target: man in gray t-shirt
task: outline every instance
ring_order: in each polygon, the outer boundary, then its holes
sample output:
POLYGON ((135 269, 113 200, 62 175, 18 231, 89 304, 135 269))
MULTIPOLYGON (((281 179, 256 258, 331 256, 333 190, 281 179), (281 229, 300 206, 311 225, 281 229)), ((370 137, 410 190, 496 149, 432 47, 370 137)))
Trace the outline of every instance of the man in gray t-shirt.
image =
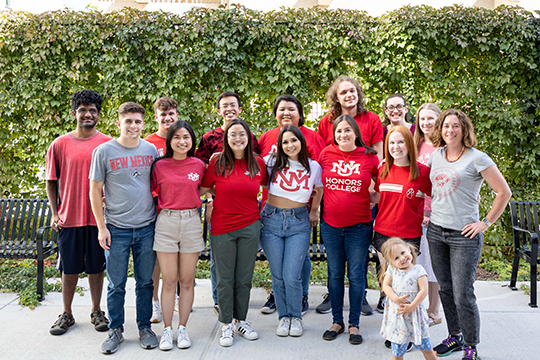
POLYGON ((150 172, 152 163, 158 155, 155 146, 141 139, 140 135, 144 125, 145 108, 138 104, 130 102, 121 105, 118 110, 119 118, 117 124, 120 129, 120 137, 99 146, 94 150, 89 176, 90 182, 90 199, 98 230, 98 241, 105 250, 107 277, 109 282, 107 290, 107 307, 110 320, 108 338, 101 346, 101 351, 105 354, 115 353, 123 339, 125 289, 130 252, 133 252, 136 292, 137 323, 140 343, 143 348, 150 349, 157 347, 158 342, 155 334, 151 329, 152 300, 153 284, 151 278, 156 256, 153 249, 155 214, 156 212, 150 189, 150 172), (105 211, 103 208, 102 197, 105 193, 105 211))

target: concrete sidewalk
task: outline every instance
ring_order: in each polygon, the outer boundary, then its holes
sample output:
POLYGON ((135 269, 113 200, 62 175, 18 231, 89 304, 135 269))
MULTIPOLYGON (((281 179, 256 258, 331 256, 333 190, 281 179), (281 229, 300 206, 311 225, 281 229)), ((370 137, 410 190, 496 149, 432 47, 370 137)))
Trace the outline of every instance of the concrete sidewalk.
MULTIPOLYGON (((310 286, 310 309, 304 317, 305 333, 301 338, 281 338, 276 336, 277 314, 263 315, 259 310, 266 300, 267 295, 265 289, 252 289, 249 318, 259 335, 259 341, 248 341, 236 334, 233 347, 223 349, 218 343, 220 325, 213 311, 209 280, 196 280, 194 308, 187 327, 193 344, 189 350, 179 350, 176 346, 169 352, 142 349, 139 344, 135 318, 134 280, 130 278, 127 283, 125 338, 117 353, 108 356, 117 359, 232 359, 238 360, 247 359, 323 359, 328 360, 369 359, 391 359, 391 352, 383 346, 383 338, 379 334, 382 315, 378 313, 361 318, 360 331, 364 339, 363 345, 354 346, 349 344, 346 332, 333 341, 323 341, 322 334, 332 323, 332 314, 319 315, 314 310, 326 288, 321 286, 310 286)), ((63 336, 53 336, 48 333, 50 327, 62 311, 61 293, 49 293, 41 306, 33 310, 18 305, 18 295, 11 293, 0 293, 0 359, 106 359, 105 355, 101 354, 100 347, 107 335, 95 331, 90 321, 91 301, 86 278, 78 283, 86 289, 84 296, 75 295, 73 312, 77 323, 63 336)), ((540 352, 536 350, 540 333, 540 309, 533 309, 528 306, 528 297, 521 291, 510 291, 503 282, 477 282, 475 286, 481 315, 481 342, 478 348, 482 359, 540 359, 540 352)), ((447 335, 445 321, 441 324, 430 328, 432 343, 437 344, 447 335)), ((375 305, 378 298, 378 291, 368 290, 369 303, 375 305)), ((405 359, 423 359, 422 354, 416 349, 406 355, 405 359)), ((153 325, 153 329, 159 337, 164 328, 162 323, 153 325)), ((461 352, 450 355, 446 359, 461 359, 461 352)), ((106 306, 106 291, 104 287, 102 305, 106 306)), ((178 324, 178 316, 175 312, 173 327, 178 324)), ((348 300, 345 304, 345 319, 348 313, 348 300)))

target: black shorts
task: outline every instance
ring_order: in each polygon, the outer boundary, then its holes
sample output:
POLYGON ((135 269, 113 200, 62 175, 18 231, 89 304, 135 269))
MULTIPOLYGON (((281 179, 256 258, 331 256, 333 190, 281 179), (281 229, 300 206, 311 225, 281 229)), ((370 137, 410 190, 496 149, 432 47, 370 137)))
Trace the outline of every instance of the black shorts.
MULTIPOLYGON (((375 231, 374 234, 372 244, 375 249, 380 252, 381 252, 381 248, 384 243, 389 239, 393 237, 387 236, 386 236, 375 231)), ((420 245, 421 237, 416 237, 418 238, 402 238, 405 242, 413 244, 415 247, 418 255, 420 254, 419 249, 420 249, 420 245)))
POLYGON ((64 228, 60 229, 58 237, 58 245, 60 256, 60 264, 59 269, 64 273, 70 275, 78 274, 84 272, 88 274, 97 274, 105 271, 105 260, 104 249, 99 245, 98 236, 98 231, 97 226, 84 226, 80 227, 64 228))

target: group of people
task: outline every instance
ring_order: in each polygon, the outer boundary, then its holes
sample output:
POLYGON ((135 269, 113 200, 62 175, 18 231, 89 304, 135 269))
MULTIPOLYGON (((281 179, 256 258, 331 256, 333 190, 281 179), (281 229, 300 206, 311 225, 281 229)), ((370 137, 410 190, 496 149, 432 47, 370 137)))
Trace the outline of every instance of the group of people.
POLYGON ((378 251, 382 265, 379 273, 381 294, 377 309, 385 313, 380 331, 397 360, 414 344, 429 359, 463 349, 463 359, 477 359, 476 346, 479 342, 479 315, 473 288, 474 277, 482 245, 482 233, 500 217, 512 193, 492 159, 477 149, 472 122, 462 111, 451 109, 441 112, 435 104, 424 104, 416 111, 417 126, 408 122, 409 110, 404 96, 396 94, 386 98, 384 127, 377 115, 365 110, 362 86, 351 77, 339 76, 326 93, 330 112, 321 119, 317 132, 305 127, 302 103, 292 95, 281 95, 276 101, 272 111, 279 126, 255 138, 246 122, 239 118, 242 108, 238 94, 226 91, 217 98, 217 112, 223 119, 223 125, 203 135, 196 150, 197 138, 188 121, 178 120, 177 103, 171 98, 159 98, 153 106, 160 130, 143 141, 140 136, 144 126, 145 108, 133 102, 123 103, 118 110, 120 136, 115 140, 96 131, 102 100, 98 93, 83 89, 72 96, 72 113, 77 121, 77 129, 53 141, 47 154, 47 193, 50 200, 53 226, 59 229, 60 266, 62 271, 64 311, 50 329, 52 335, 64 334, 74 323, 71 306, 78 273, 88 273, 93 305, 91 320, 96 330, 109 332, 100 349, 104 354, 115 353, 123 339, 125 288, 129 256, 132 251, 137 300, 137 322, 141 347, 171 350, 175 341, 180 349, 192 346, 186 327, 194 299, 194 275, 200 251, 205 248, 200 217, 201 197, 206 197, 206 219, 210 226, 212 294, 221 327, 220 346, 232 346, 235 332, 250 341, 259 337, 247 318, 252 278, 257 252, 262 247, 272 273, 272 304, 264 308, 278 311, 277 335, 299 337, 305 332, 302 317, 307 305, 310 270, 309 249, 311 229, 319 224, 327 255, 328 291, 324 301, 330 305, 334 322, 322 337, 331 341, 346 330, 343 315, 345 273, 349 283, 348 341, 355 345, 363 342, 359 327, 360 314, 367 314, 366 285, 367 262, 370 245, 378 251), (432 348, 428 327, 441 322, 438 306, 442 303, 450 336, 432 348), (478 207, 480 188, 484 179, 497 194, 491 210, 481 218, 478 207), (108 277, 107 298, 108 320, 99 305, 104 268, 108 277), (149 325, 163 319, 164 329, 159 341, 149 325), (176 336, 171 324, 176 303, 180 315, 176 336), (161 272, 162 283, 161 303, 157 291, 161 272), (429 296, 429 306, 426 310, 422 301, 429 296))

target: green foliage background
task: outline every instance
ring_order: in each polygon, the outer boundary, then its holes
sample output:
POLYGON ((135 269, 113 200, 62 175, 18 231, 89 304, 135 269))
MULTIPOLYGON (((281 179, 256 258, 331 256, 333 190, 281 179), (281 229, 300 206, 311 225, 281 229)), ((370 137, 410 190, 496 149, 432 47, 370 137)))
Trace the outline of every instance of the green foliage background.
MULTIPOLYGON (((40 14, 17 12, 0 12, 0 189, 3 195, 17 197, 44 196, 44 184, 39 175, 43 168, 46 150, 54 138, 73 129, 75 122, 69 112, 69 98, 74 91, 86 88, 97 89, 105 98, 99 129, 116 136, 115 122, 118 105, 126 101, 136 101, 148 109, 146 135, 156 130, 152 115, 152 103, 159 97, 169 95, 178 101, 181 118, 191 121, 198 136, 219 124, 214 105, 217 94, 227 90, 237 91, 244 100, 244 115, 257 135, 275 126, 270 104, 281 94, 291 93, 305 104, 314 101, 324 102, 324 94, 333 80, 342 73, 359 78, 364 85, 369 110, 382 115, 382 102, 387 95, 397 92, 405 94, 413 111, 425 101, 435 101, 443 108, 454 107, 464 110, 473 120, 479 140, 479 148, 493 157, 512 188, 515 200, 539 199, 540 153, 540 109, 539 105, 540 23, 532 14, 518 7, 500 7, 494 10, 456 6, 439 9, 407 6, 378 17, 351 10, 283 10, 265 13, 239 7, 228 10, 194 9, 182 15, 159 12, 143 12, 131 9, 113 13, 59 11, 40 14)), ((486 237, 492 245, 506 242, 508 226, 499 226, 486 237)), ((485 188, 482 194, 482 214, 492 202, 493 194, 485 188)))

